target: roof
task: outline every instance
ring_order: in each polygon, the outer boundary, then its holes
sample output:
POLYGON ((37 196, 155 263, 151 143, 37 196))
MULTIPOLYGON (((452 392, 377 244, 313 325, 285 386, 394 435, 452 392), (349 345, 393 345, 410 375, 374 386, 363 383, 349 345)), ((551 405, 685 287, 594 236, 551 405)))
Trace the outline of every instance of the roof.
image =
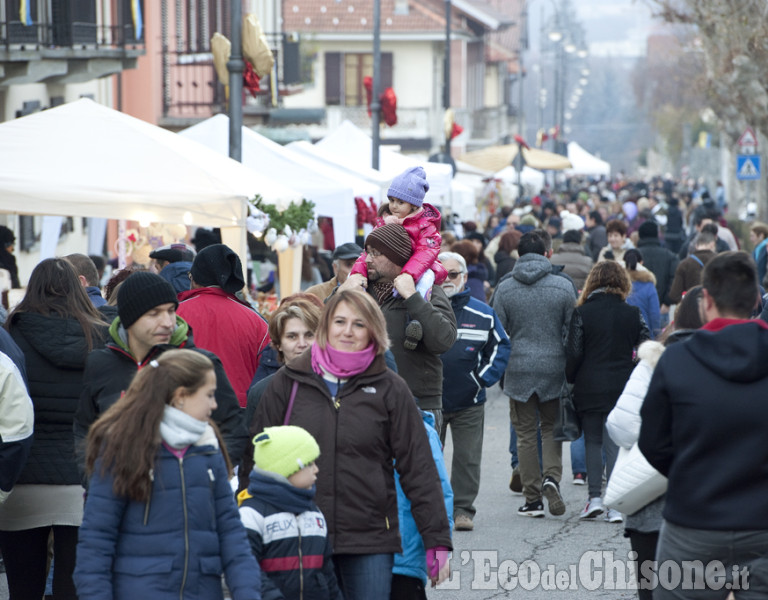
MULTIPOLYGON (((305 33, 341 35, 346 34, 364 34, 371 36, 373 25, 373 0, 285 0, 283 11, 283 30, 305 33)), ((445 0, 409 0, 407 13, 397 13, 395 0, 381 0, 380 7, 381 37, 386 38, 418 33, 437 34, 442 39, 445 33, 445 0)), ((477 22, 484 27, 493 31, 512 21, 497 10, 478 0, 452 0, 451 28, 453 33, 476 37, 467 24, 468 19, 477 22)))

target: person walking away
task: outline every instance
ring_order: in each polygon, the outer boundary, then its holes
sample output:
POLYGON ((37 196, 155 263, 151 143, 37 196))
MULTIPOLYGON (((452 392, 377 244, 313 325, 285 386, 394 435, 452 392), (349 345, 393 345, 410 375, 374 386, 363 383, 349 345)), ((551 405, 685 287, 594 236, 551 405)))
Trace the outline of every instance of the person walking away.
POLYGON ((258 368, 261 353, 269 343, 268 326, 264 318, 249 305, 234 295, 245 286, 241 262, 236 253, 224 244, 215 244, 205 248, 195 257, 190 271, 191 289, 178 295, 178 314, 191 326, 198 347, 211 351, 219 357, 241 407, 245 408, 247 401, 247 392, 258 368))
POLYGON ((89 350, 103 346, 107 331, 107 324, 89 299, 70 262, 61 257, 42 260, 32 271, 25 296, 8 317, 6 328, 24 354, 29 393, 34 406, 34 439, 30 453, 12 494, 0 508, 0 549, 4 558, 11 599, 40 599, 45 593, 49 536, 53 532, 53 593, 56 598, 77 598, 72 578, 78 532, 83 513, 83 490, 74 454, 73 419, 83 384, 84 368, 89 350))
POLYGON ((768 516, 762 506, 768 491, 768 447, 765 443, 765 432, 768 427, 768 364, 764 358, 768 352, 768 325, 762 320, 749 318, 759 295, 754 261, 746 252, 725 252, 712 259, 704 269, 702 298, 699 304, 705 325, 685 341, 668 347, 658 362, 640 412, 642 422, 637 445, 650 464, 669 479, 656 559, 662 564, 674 565, 719 563, 723 575, 709 580, 700 569, 693 572, 698 579, 684 589, 655 589, 654 599, 684 598, 688 599, 711 598, 736 584, 735 596, 760 598, 768 596, 765 566, 768 562, 768 516), (728 466, 713 470, 713 464, 728 466))
MULTIPOLYGON (((606 456, 605 472, 609 478, 619 450, 608 436, 603 435, 606 418, 615 405, 634 367, 633 357, 635 349, 644 341, 650 339, 649 331, 638 308, 627 304, 626 299, 631 290, 631 282, 625 268, 618 262, 608 260, 596 263, 588 277, 570 321, 566 343, 566 379, 573 384, 573 399, 584 433, 587 473, 588 502, 579 515, 579 519, 593 519, 603 513, 602 497, 603 450, 606 456)), ((603 518, 615 524, 623 521, 621 514, 610 508, 603 518)))
POLYGON ((545 256, 547 249, 544 241, 536 232, 529 232, 521 238, 518 250, 520 257, 508 278, 498 284, 494 296, 493 307, 510 339, 512 358, 506 367, 503 391, 509 398, 511 422, 517 434, 518 464, 526 503, 517 511, 519 516, 544 517, 542 496, 546 496, 550 513, 554 515, 564 515, 566 505, 558 489, 562 474, 562 443, 553 439, 553 428, 558 410, 558 399, 564 383, 565 355, 562 338, 576 299, 573 284, 564 277, 552 273, 552 266, 545 256), (541 431, 542 465, 539 464, 537 441, 539 426, 541 431))

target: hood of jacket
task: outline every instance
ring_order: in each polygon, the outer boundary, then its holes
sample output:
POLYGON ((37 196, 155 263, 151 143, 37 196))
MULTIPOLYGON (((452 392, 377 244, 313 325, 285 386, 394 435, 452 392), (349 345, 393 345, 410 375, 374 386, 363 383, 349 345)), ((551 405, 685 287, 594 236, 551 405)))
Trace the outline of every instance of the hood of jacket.
POLYGON ((730 325, 718 331, 698 330, 683 343, 694 358, 708 369, 724 379, 740 383, 751 383, 768 378, 768 363, 765 359, 768 354, 768 334, 764 322, 754 321, 730 325))
MULTIPOLYGON (((125 329, 122 325, 118 315, 113 321, 109 328, 109 334, 114 344, 121 349, 130 355, 133 356, 128 345, 127 333, 125 329)), ((185 341, 191 340, 191 331, 188 324, 180 316, 176 315, 176 327, 167 345, 178 347, 182 345, 185 341)))
MULTIPOLYGON (((30 345, 37 352, 58 368, 83 369, 88 352, 85 335, 79 321, 73 318, 65 318, 24 312, 16 314, 12 322, 12 328, 18 331, 30 345)), ((92 346, 97 347, 101 343, 99 339, 92 339, 92 346)))
POLYGON ((547 275, 552 273, 552 265, 548 259, 541 255, 529 253, 523 256, 518 259, 512 272, 512 276, 517 280, 526 285, 532 285, 547 275))
POLYGON ((575 242, 563 242, 558 249, 556 254, 571 253, 586 256, 584 252, 584 248, 582 245, 575 242))
POLYGON ((656 279, 653 273, 649 270, 641 265, 638 264, 636 270, 627 270, 629 274, 630 278, 632 282, 651 283, 656 284, 656 279))

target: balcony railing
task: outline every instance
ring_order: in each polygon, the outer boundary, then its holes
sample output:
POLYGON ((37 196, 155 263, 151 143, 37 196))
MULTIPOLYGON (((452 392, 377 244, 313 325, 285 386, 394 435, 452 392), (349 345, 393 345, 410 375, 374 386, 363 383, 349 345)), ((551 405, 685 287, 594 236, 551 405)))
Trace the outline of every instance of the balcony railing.
POLYGON ((18 21, 0 22, 0 49, 11 50, 50 50, 72 48, 85 49, 144 50, 144 40, 136 40, 133 25, 101 25, 79 22, 44 24, 37 23, 25 25, 18 21))

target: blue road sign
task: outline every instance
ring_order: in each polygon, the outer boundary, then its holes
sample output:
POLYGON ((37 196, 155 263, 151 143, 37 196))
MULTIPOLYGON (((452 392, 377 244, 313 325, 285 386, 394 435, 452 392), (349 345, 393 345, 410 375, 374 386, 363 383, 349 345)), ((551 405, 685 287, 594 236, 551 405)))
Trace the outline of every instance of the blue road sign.
POLYGON ((758 155, 750 155, 737 155, 736 176, 737 180, 759 180, 761 177, 761 157, 758 155))

